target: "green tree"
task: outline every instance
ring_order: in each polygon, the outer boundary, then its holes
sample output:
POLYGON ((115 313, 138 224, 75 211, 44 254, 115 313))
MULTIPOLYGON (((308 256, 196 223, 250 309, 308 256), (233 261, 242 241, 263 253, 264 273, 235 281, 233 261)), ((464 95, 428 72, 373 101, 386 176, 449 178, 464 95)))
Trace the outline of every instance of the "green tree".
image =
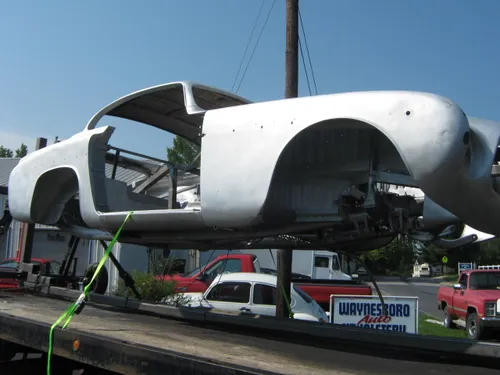
POLYGON ((447 250, 443 248, 438 247, 434 245, 430 244, 431 245, 428 245, 423 249, 422 254, 418 259, 420 263, 439 264, 441 263, 441 260, 444 255, 447 255, 447 250))
POLYGON ((406 236, 402 235, 398 236, 385 247, 367 252, 364 256, 365 261, 367 265, 374 274, 383 275, 381 274, 394 275, 408 275, 417 256, 416 248, 417 244, 415 241, 406 236))
POLYGON ((13 157, 13 153, 11 149, 6 148, 2 145, 0 145, 0 157, 5 158, 11 158, 13 157))
POLYGON ((17 158, 21 158, 27 155, 28 151, 28 149, 27 147, 23 142, 20 147, 15 151, 15 157, 17 158))
POLYGON ((479 243, 479 255, 476 263, 483 265, 495 265, 500 264, 500 238, 495 238, 490 240, 479 243))
MULTIPOLYGON (((167 160, 172 163, 179 164, 190 165, 194 160, 200 151, 200 147, 197 145, 179 136, 175 136, 173 141, 173 145, 171 148, 167 148, 167 160)), ((196 162, 196 166, 199 167, 200 165, 200 157, 196 162)))

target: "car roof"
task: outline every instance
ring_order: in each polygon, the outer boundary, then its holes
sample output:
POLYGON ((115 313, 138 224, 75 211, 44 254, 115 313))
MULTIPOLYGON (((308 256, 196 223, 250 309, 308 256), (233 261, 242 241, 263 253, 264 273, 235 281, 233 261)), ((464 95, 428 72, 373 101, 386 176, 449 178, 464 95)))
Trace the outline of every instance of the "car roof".
POLYGON ((469 270, 468 273, 473 273, 490 272, 499 272, 500 270, 500 268, 494 269, 496 268, 488 268, 486 269, 479 269, 469 270))
POLYGON ((236 272, 232 273, 222 274, 218 282, 234 281, 249 282, 262 282, 277 285, 277 276, 268 274, 258 273, 252 272, 254 273, 242 272, 236 272))

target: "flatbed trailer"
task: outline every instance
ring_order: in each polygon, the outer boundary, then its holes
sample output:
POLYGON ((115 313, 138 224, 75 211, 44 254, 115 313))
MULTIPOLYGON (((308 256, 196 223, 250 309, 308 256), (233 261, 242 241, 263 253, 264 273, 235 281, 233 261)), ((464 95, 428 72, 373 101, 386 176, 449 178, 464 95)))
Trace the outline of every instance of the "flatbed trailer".
MULTIPOLYGON (((497 374, 500 367, 497 358, 473 357, 467 355, 453 356, 445 353, 423 354, 421 350, 402 350, 383 344, 392 342, 379 333, 381 345, 363 342, 367 329, 357 329, 347 328, 337 335, 339 340, 331 340, 328 334, 318 335, 318 328, 328 331, 334 328, 314 323, 292 322, 282 323, 293 325, 289 332, 260 329, 258 320, 246 317, 245 321, 254 321, 254 328, 240 326, 230 322, 231 316, 221 317, 217 320, 228 325, 198 320, 196 314, 169 318, 161 317, 143 305, 142 312, 138 303, 127 309, 98 304, 100 298, 103 302, 108 296, 98 296, 96 304, 90 302, 79 315, 75 315, 69 326, 64 329, 55 328, 53 344, 53 374, 71 374, 70 370, 92 366, 92 371, 82 374, 100 374, 96 369, 106 370, 106 374, 118 373, 123 374, 278 374, 310 375, 315 374, 431 374, 469 374, 480 370, 483 375, 497 374), (310 334, 298 334, 292 331, 302 330, 308 326, 310 334), (359 338, 351 334, 356 330, 360 333, 359 338)), ((49 297, 45 294, 0 294, 0 338, 3 342, 3 357, 8 353, 9 347, 14 352, 25 350, 47 353, 49 328, 69 305, 68 300, 61 300, 66 292, 57 287, 51 294, 59 298, 49 297)), ((43 357, 28 374, 45 374, 46 361, 43 357)), ((0 373, 5 374, 14 365, 0 362, 0 373)), ((273 319, 263 319, 275 325, 280 325, 273 319)), ((407 341, 402 337, 399 341, 403 347, 407 341)), ((73 291, 69 291, 65 298, 70 299, 73 291)), ((114 298, 114 305, 119 305, 119 298, 114 298)))
MULTIPOLYGON (((92 287, 88 302, 80 313, 74 316, 68 327, 54 329, 51 375, 74 374, 73 370, 84 370, 83 374, 139 374, 143 375, 200 374, 290 374, 294 375, 329 374, 403 374, 451 373, 455 375, 475 373, 480 367, 481 375, 497 374, 500 367, 500 345, 487 342, 441 338, 334 325, 258 316, 240 316, 207 309, 165 306, 142 302, 134 286, 134 281, 115 258, 113 262, 125 283, 132 291, 134 298, 126 298, 104 295, 102 288, 92 287)), ((0 374, 46 374, 46 369, 50 328, 82 292, 75 289, 78 284, 89 282, 87 277, 77 281, 64 271, 54 276, 42 276, 33 264, 21 262, 17 271, 5 273, 4 277, 14 277, 21 281, 23 287, 10 291, 0 290, 0 374), (21 352, 42 354, 40 359, 14 362, 13 357, 21 352)), ((71 238, 64 261, 71 265, 75 240, 71 238)), ((8 220, 1 225, 7 228, 8 220)))

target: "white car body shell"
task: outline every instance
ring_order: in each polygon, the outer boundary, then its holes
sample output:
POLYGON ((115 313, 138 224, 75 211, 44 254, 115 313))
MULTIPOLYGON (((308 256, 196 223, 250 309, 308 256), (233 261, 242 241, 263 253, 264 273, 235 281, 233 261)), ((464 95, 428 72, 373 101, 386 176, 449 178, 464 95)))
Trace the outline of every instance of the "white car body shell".
MULTIPOLYGON (((418 213, 425 230, 437 235, 448 225, 462 221, 478 230, 495 235, 500 234, 500 200, 491 182, 491 168, 500 135, 499 123, 468 118, 459 106, 449 99, 434 94, 406 91, 383 91, 343 93, 256 103, 214 88, 183 81, 153 87, 124 96, 105 107, 90 120, 84 130, 65 140, 32 153, 22 159, 11 174, 9 184, 9 207, 14 218, 21 221, 52 225, 61 224, 61 217, 69 200, 78 193, 79 214, 85 227, 111 232, 116 231, 130 211, 135 211, 122 236, 122 241, 148 244, 168 244, 188 248, 196 241, 272 236, 282 233, 300 233, 319 230, 337 223, 354 223, 360 234, 359 223, 365 223, 367 215, 357 223, 355 211, 346 213, 340 201, 346 189, 372 178, 379 183, 417 187, 425 193, 423 212, 418 213), (197 173, 185 173, 184 184, 196 183, 202 196, 180 209, 168 209, 166 200, 153 195, 137 194, 123 183, 109 178, 104 172, 113 126, 95 127, 105 115, 130 119, 164 129, 201 145, 201 165, 197 173), (378 155, 378 169, 373 171, 367 167, 372 158, 366 150, 371 143, 376 144, 378 155), (168 108, 166 98, 175 103, 168 108)), ((352 233, 345 233, 346 242, 352 239, 352 233)))

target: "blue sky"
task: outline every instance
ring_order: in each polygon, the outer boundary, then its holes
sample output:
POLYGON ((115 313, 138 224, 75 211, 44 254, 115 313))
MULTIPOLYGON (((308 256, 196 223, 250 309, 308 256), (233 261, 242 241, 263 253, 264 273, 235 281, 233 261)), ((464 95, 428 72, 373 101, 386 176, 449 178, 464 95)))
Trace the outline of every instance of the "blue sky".
MULTIPOLYGON (((55 136, 64 139, 81 130, 92 115, 109 102, 130 92, 169 81, 192 80, 230 90, 262 0, 150 0, 146 1, 116 0, 101 1, 25 0, 10 1, 0 0, 0 144, 14 148, 23 140, 32 150, 36 136, 45 136, 51 142, 55 136)), ((301 9, 319 94, 349 91, 398 89, 434 92, 452 98, 470 115, 500 120, 496 105, 500 100, 500 56, 498 20, 500 16, 500 1, 430 0, 301 0, 301 9)), ((284 90, 285 0, 277 0, 265 30, 238 94, 256 101, 281 99, 284 90)), ((171 136, 124 123, 112 139, 113 144, 158 156, 165 156, 165 147, 171 143, 171 136)), ((309 95, 301 64, 300 96, 309 95)), ((273 0, 266 0, 257 32, 261 27, 273 0)))

